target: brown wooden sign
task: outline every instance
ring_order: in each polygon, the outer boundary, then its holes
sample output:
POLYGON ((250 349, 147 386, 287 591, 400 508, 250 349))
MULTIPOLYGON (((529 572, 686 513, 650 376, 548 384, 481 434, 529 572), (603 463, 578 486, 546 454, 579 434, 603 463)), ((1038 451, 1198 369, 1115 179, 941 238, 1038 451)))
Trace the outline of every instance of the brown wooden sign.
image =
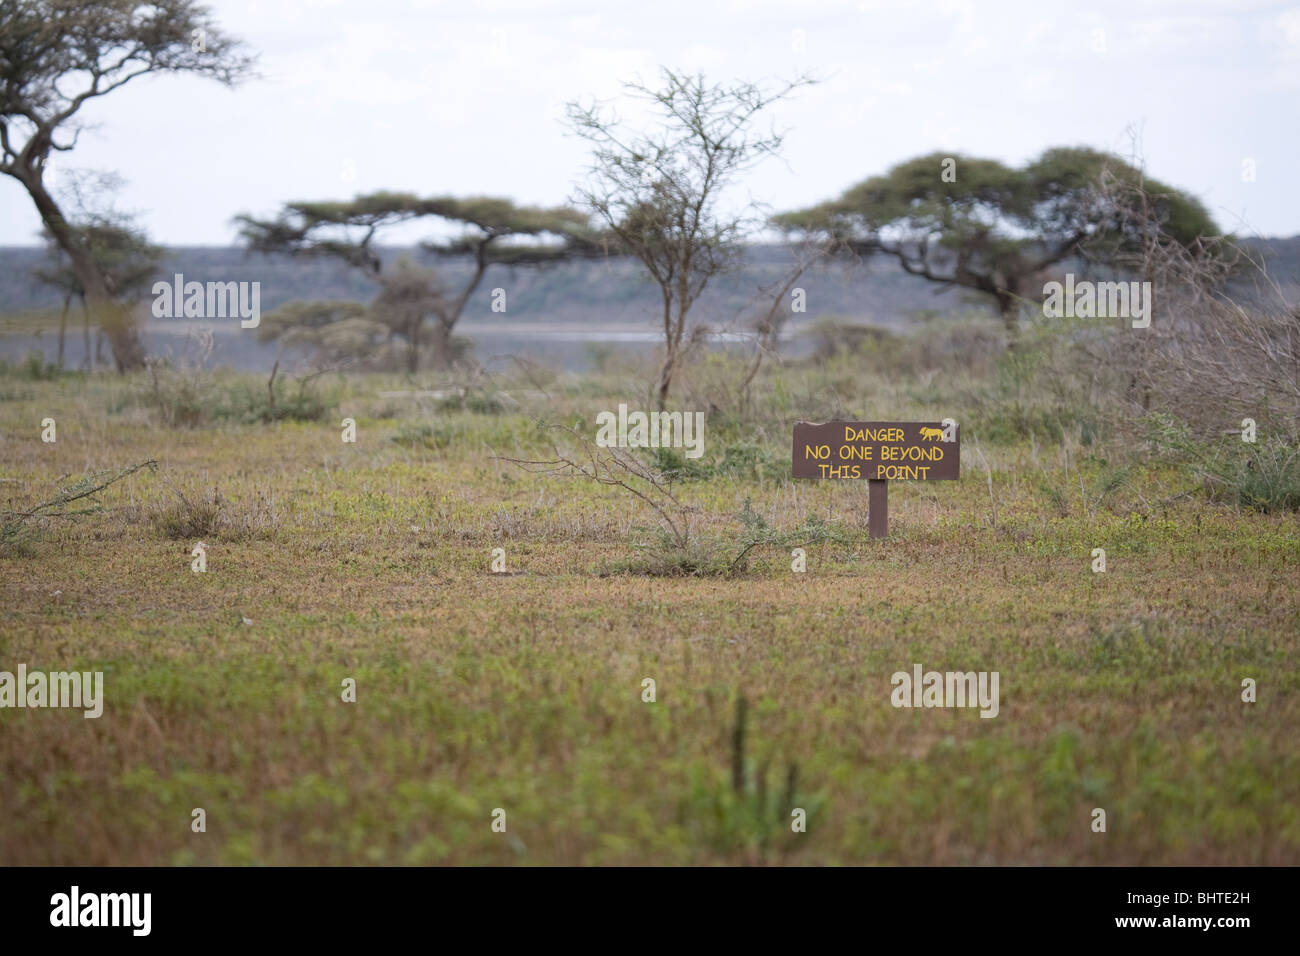
POLYGON ((905 480, 949 480, 959 478, 959 438, 956 425, 946 428, 942 423, 833 421, 825 424, 799 422, 794 425, 793 476, 799 478, 905 480))
POLYGON ((884 537, 887 533, 887 481, 892 480, 956 480, 960 475, 958 426, 952 422, 861 422, 834 421, 822 424, 799 422, 794 425, 793 448, 793 478, 856 479, 869 481, 868 518, 871 537, 884 537))

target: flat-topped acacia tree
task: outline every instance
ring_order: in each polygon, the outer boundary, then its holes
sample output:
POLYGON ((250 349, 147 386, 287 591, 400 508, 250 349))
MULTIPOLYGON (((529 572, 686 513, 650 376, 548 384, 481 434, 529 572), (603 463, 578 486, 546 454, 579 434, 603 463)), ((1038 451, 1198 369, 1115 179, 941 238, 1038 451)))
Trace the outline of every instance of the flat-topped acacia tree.
POLYGON ((501 197, 419 197, 411 193, 377 192, 348 201, 287 203, 274 219, 237 216, 242 237, 250 250, 334 258, 357 268, 381 286, 377 307, 393 307, 404 313, 394 325, 408 340, 409 370, 417 368, 419 339, 425 317, 432 314, 435 361, 445 369, 452 361, 451 335, 469 300, 492 264, 535 266, 600 254, 585 214, 569 207, 542 208, 521 206, 501 197), (431 272, 426 271, 423 289, 413 283, 420 273, 409 268, 386 272, 376 241, 382 232, 394 226, 425 218, 463 226, 463 233, 451 239, 422 242, 422 249, 438 257, 468 257, 473 264, 469 278, 458 291, 446 291, 431 272))
POLYGON ((894 256, 905 271, 937 283, 969 289, 989 296, 1014 341, 1021 305, 1030 280, 1043 270, 1078 254, 1105 262, 1120 262, 1125 252, 1140 247, 1154 230, 1188 247, 1219 233, 1214 222, 1199 200, 1148 177, 1140 169, 1111 154, 1083 147, 1050 148, 1034 161, 1015 169, 995 160, 936 153, 911 159, 848 189, 840 198, 773 218, 775 223, 788 231, 835 240, 839 248, 860 255, 882 254, 894 256), (1125 202, 1120 191, 1103 187, 1106 182, 1144 185, 1142 207, 1125 202))
POLYGON ((88 102, 113 92, 138 77, 159 73, 182 73, 208 77, 230 86, 251 73, 252 61, 239 43, 218 29, 206 7, 189 0, 0 0, 0 172, 18 181, 34 203, 47 233, 64 250, 84 294, 87 309, 108 336, 117 368, 122 372, 144 367, 145 351, 126 308, 118 305, 84 232, 70 224, 45 181, 52 153, 73 150, 81 127, 80 112, 88 102))

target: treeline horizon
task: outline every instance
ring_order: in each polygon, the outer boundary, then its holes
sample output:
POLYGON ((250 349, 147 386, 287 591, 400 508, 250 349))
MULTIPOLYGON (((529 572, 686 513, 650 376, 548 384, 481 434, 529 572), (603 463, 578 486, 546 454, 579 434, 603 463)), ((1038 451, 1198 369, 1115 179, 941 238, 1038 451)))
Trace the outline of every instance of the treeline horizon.
MULTIPOLYGON (((929 151, 826 189, 819 201, 800 209, 776 209, 753 196, 737 207, 745 177, 760 164, 781 158, 789 131, 770 122, 775 106, 829 80, 806 72, 779 80, 720 79, 661 65, 653 79, 625 79, 619 105, 575 89, 560 121, 588 150, 583 176, 560 206, 521 205, 503 195, 381 190, 303 200, 286 196, 277 209, 239 212, 233 221, 247 250, 338 262, 373 282, 376 293, 366 307, 320 295, 281 304, 257 337, 313 349, 323 358, 391 351, 413 373, 427 362, 446 372, 461 363, 455 330, 475 297, 490 288, 494 314, 509 310, 499 272, 527 267, 541 273, 560 261, 634 260, 657 292, 664 347, 653 393, 661 410, 700 336, 703 298, 752 255, 748 244, 778 233, 791 240, 789 260, 735 310, 755 342, 751 380, 794 316, 807 313, 805 280, 835 262, 890 261, 912 277, 993 305, 1011 350, 1047 279, 1076 260, 1151 284, 1185 283, 1198 293, 1219 287, 1255 262, 1198 197, 1149 172, 1135 136, 1130 157, 1081 143, 1048 145, 1018 164, 955 150, 929 151), (428 228, 418 257, 381 251, 385 238, 428 228), (444 266, 467 258, 471 268, 459 277, 444 266)), ((131 214, 103 206, 115 175, 80 180, 66 196, 48 173, 53 155, 74 150, 82 105, 151 73, 185 74, 233 87, 258 78, 258 52, 221 27, 207 8, 182 0, 110 8, 29 0, 0 25, 0 122, 0 173, 22 185, 41 217, 50 261, 36 276, 62 294, 60 359, 72 301, 103 332, 121 374, 150 368, 135 304, 156 282, 165 252, 131 214)))
MULTIPOLYGON (((654 319, 645 309, 653 293, 638 263, 626 257, 611 256, 607 259, 567 260, 540 269, 506 268, 471 297, 469 314, 476 319, 551 318, 581 322, 639 323, 654 319), (505 287, 512 295, 505 315, 489 311, 490 288, 505 287)), ((337 261, 273 252, 255 252, 240 243, 160 245, 163 255, 148 282, 170 280, 177 271, 191 278, 216 281, 261 280, 263 308, 268 311, 303 299, 372 300, 380 283, 337 261)), ((914 314, 958 307, 970 312, 996 314, 985 302, 956 290, 936 289, 932 284, 883 259, 869 262, 829 262, 803 276, 810 318, 825 315, 897 326, 914 314)), ((700 320, 716 325, 735 319, 754 301, 760 285, 775 278, 789 261, 790 242, 764 241, 745 244, 745 259, 737 270, 721 277, 702 299, 700 320)), ((49 265, 45 246, 0 246, 0 316, 59 309, 63 304, 61 291, 36 277, 35 270, 49 265)), ((1262 260, 1270 276, 1284 287, 1300 287, 1300 234, 1288 238, 1243 238, 1239 244, 1262 260)), ((455 281, 470 272, 469 256, 431 257, 415 244, 377 244, 373 247, 387 265, 409 256, 413 261, 436 263, 438 272, 455 281)), ((1067 259, 1056 272, 1088 270, 1088 263, 1067 259)), ((147 288, 134 298, 140 304, 151 300, 147 288)))

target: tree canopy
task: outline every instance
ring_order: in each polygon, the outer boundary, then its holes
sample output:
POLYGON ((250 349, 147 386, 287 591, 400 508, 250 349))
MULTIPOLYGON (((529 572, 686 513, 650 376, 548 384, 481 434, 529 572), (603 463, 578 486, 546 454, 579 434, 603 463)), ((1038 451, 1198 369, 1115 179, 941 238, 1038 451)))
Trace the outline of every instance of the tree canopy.
POLYGON ((218 28, 206 7, 189 0, 0 0, 0 172, 19 181, 32 199, 47 231, 67 254, 89 305, 98 315, 112 346, 119 370, 142 367, 145 353, 125 310, 113 307, 113 296, 81 234, 71 226, 43 182, 51 154, 73 150, 82 126, 79 114, 85 104, 113 92, 140 76, 158 73, 183 73, 207 77, 229 85, 251 73, 252 61, 239 43, 218 28))
MULTIPOLYGON (((71 222, 82 245, 89 250, 111 294, 116 297, 133 295, 147 289, 163 255, 163 249, 150 241, 144 231, 126 217, 97 214, 71 222)), ((46 230, 44 234, 46 240, 48 265, 35 269, 33 273, 38 280, 59 290, 70 297, 85 299, 85 289, 62 248, 46 230)))
POLYGON ((572 207, 525 207, 501 197, 420 196, 402 192, 376 192, 345 201, 288 202, 276 216, 267 220, 247 215, 237 217, 242 238, 252 251, 333 257, 362 271, 382 286, 374 308, 376 318, 408 341, 409 369, 415 369, 419 353, 421 332, 426 316, 435 317, 433 349, 439 365, 448 366, 454 354, 450 336, 469 299, 492 264, 541 265, 572 257, 599 254, 587 216, 572 207), (425 241, 421 248, 434 257, 468 256, 474 264, 470 277, 458 291, 446 290, 433 270, 419 268, 408 262, 386 272, 377 241, 384 231, 396 225, 427 218, 461 228, 459 235, 425 241))
POLYGON ((786 230, 828 236, 855 253, 893 255, 905 271, 938 283, 971 289, 991 297, 1013 334, 1028 278, 1076 254, 1113 261, 1155 233, 1188 245, 1219 230, 1199 200, 1149 177, 1140 169, 1111 154, 1084 147, 1050 148, 1035 160, 1017 169, 998 161, 939 152, 905 161, 846 190, 838 199, 774 217, 774 222, 786 230), (1128 208, 1124 195, 1146 196, 1144 209, 1128 208), (1108 188, 1106 183, 1141 184, 1143 189, 1130 192, 1108 188))

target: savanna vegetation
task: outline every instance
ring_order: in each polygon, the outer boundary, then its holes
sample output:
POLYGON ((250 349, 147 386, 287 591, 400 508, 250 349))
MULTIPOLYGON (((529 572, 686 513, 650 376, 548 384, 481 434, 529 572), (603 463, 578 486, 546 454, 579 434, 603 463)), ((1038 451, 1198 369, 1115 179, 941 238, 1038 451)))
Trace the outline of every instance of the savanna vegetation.
POLYGON ((1058 333, 1036 327, 1008 354, 995 316, 940 320, 915 337, 826 335, 823 354, 803 363, 764 363, 741 401, 747 359, 700 353, 681 371, 682 407, 711 408, 704 456, 645 451, 636 458, 673 500, 516 463, 577 454, 598 410, 614 408, 638 380, 652 403, 657 360, 585 374, 322 375, 308 380, 194 372, 191 377, 89 376, 11 366, 1 378, 5 505, 0 658, 38 668, 104 670, 107 705, 98 721, 65 711, 0 711, 0 860, 29 863, 1293 863, 1300 859, 1300 758, 1295 749, 1300 562, 1295 437, 1261 414, 1257 443, 1206 434, 1087 375, 1058 333), (789 479, 791 422, 833 416, 962 421, 964 475, 959 482, 893 484, 889 540, 867 539, 865 486, 789 479), (998 670, 1002 709, 995 720, 971 710, 894 710, 889 675, 917 663, 936 670, 998 670), (56 504, 58 488, 155 461, 74 505, 56 504), (207 545, 207 572, 191 572, 195 542, 207 545), (1092 808, 1108 810, 1108 834, 1090 831, 1092 808), (807 811, 807 833, 791 832, 791 808, 807 811), (1242 703, 1242 679, 1258 681, 1258 702, 1242 703), (57 419, 57 442, 40 441, 44 417, 57 419), (342 418, 356 420, 356 444, 341 442, 342 418), (207 810, 207 833, 190 831, 195 807, 207 810), (489 828, 494 808, 508 813, 505 835, 489 828), (807 572, 791 571, 793 548, 805 548, 807 572), (1106 549, 1106 573, 1093 573, 1093 548, 1106 549), (656 503, 688 530, 678 541, 656 503), (356 679, 356 703, 341 700, 344 679, 356 679), (494 548, 504 549, 505 573, 491 572, 494 548))
POLYGON ((84 105, 150 73, 190 74, 231 86, 253 76, 254 58, 197 3, 0 1, 0 173, 18 182, 39 213, 50 253, 39 280, 61 295, 60 344, 74 303, 104 337, 118 374, 66 370, 62 353, 0 364, 0 665, 105 674, 102 717, 56 708, 0 708, 0 862, 26 864, 1293 864, 1300 861, 1300 669, 1300 311, 1198 201, 1114 156, 1076 147, 1051 148, 1020 168, 953 152, 911 159, 811 208, 777 215, 743 190, 742 174, 779 154, 785 132, 768 126, 770 108, 814 82, 716 84, 672 69, 625 90, 653 121, 636 128, 598 102, 569 102, 568 127, 592 149, 571 206, 525 207, 499 195, 389 192, 289 202, 237 219, 247 249, 300 263, 339 261, 365 277, 370 300, 281 299, 256 334, 285 350, 266 376, 214 367, 209 333, 186 356, 147 355, 133 300, 162 255, 130 217, 53 192, 50 157, 73 150, 84 105), (525 356, 492 365, 456 329, 489 274, 601 257, 636 262, 660 346, 632 356, 601 352, 591 372, 559 372, 525 356), (792 425, 834 419, 961 423, 961 479, 893 485, 888 539, 869 540, 863 484, 791 480, 792 425), (782 352, 806 274, 871 256, 984 301, 985 311, 922 314, 905 333, 821 318, 810 357, 782 352), (703 453, 594 445, 596 416, 627 404, 700 413, 707 423, 703 453), (786 233, 767 281, 737 320, 741 346, 711 350, 701 305, 775 228, 786 233), (1000 674, 999 710, 894 708, 891 676, 912 669, 1000 674), (1074 267, 1143 298, 1143 325, 1113 311, 1044 309, 1047 281, 1074 267), (378 246, 390 226, 436 224, 419 263, 378 246), (1266 293, 1248 305, 1228 289, 1245 275, 1266 293))

